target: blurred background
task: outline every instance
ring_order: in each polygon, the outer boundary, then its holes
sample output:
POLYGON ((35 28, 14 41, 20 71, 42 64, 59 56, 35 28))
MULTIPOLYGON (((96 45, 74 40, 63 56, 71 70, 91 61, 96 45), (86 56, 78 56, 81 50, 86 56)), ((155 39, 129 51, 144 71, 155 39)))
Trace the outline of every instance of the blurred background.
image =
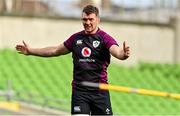
MULTIPOLYGON (((82 9, 85 5, 90 4, 96 5, 100 10, 101 23, 99 27, 114 37, 121 46, 123 41, 127 42, 131 49, 131 57, 125 61, 119 61, 113 58, 108 69, 109 75, 109 84, 118 85, 134 88, 141 88, 172 93, 180 93, 180 11, 180 0, 0 0, 0 114, 70 114, 72 70, 72 61, 71 54, 65 56, 49 58, 45 58, 30 56, 25 56, 16 52, 15 49, 16 44, 21 44, 23 40, 33 47, 42 47, 60 44, 67 39, 74 33, 83 30, 80 18, 82 9)), ((127 115, 180 115, 180 104, 178 99, 172 99, 168 98, 118 92, 111 91, 111 97, 114 114, 127 115)))

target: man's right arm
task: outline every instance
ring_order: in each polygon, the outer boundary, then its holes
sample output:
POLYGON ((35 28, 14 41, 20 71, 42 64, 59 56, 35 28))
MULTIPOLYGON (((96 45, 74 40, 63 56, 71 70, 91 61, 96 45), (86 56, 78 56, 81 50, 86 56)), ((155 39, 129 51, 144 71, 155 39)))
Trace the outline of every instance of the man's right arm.
POLYGON ((64 55, 70 52, 64 45, 65 44, 61 44, 57 46, 54 46, 42 48, 32 48, 28 46, 30 45, 27 45, 23 40, 23 45, 18 45, 16 46, 16 50, 23 54, 28 55, 32 55, 44 57, 51 57, 55 56, 64 55))

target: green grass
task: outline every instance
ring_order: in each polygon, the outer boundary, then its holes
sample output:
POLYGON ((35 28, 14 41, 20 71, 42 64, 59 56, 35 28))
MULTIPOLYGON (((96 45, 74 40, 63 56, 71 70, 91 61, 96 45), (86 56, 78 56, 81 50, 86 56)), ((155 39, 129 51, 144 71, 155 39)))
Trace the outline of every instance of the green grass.
MULTIPOLYGON (((125 86, 133 88, 139 88, 155 90, 160 91, 164 91, 174 93, 179 93, 180 87, 179 83, 180 79, 179 72, 180 74, 180 69, 179 65, 156 64, 152 64, 142 63, 137 66, 133 67, 124 67, 113 64, 109 67, 109 79, 111 84, 125 86)), ((144 115, 148 114, 150 115, 155 114, 159 115, 168 114, 180 114, 180 105, 178 100, 177 100, 166 98, 152 96, 148 96, 135 94, 121 93, 115 92, 111 92, 111 95, 114 112, 131 115, 133 114, 144 115)))
MULTIPOLYGON (((44 104, 44 101, 48 101, 46 99, 50 99, 55 99, 54 104, 55 102, 56 106, 60 106, 61 108, 61 105, 67 109, 71 108, 70 107, 70 103, 66 101, 70 101, 71 91, 72 68, 71 62, 72 62, 70 55, 66 56, 50 58, 44 58, 29 56, 25 56, 8 49, 7 49, 0 51, 0 61, 2 61, 1 65, 0 66, 1 71, 0 74, 0 90, 6 89, 6 82, 7 80, 11 80, 13 84, 13 89, 17 92, 19 93, 17 99, 21 99, 27 101, 33 102, 39 104, 44 104), (56 102, 56 98, 57 100, 59 99, 66 102, 59 103, 56 102)), ((53 104, 50 100, 47 105, 53 104)))
MULTIPOLYGON (((12 85, 14 90, 18 93, 15 99, 22 100, 29 102, 33 102, 34 104, 47 105, 51 107, 55 107, 59 109, 65 109, 70 110, 71 91, 72 71, 72 61, 71 54, 69 55, 58 57, 49 58, 45 58, 30 56, 25 56, 18 53, 9 49, 0 50, 0 90, 6 90, 6 81, 11 79, 12 85)), ((120 66, 112 63, 108 69, 109 83, 115 85, 125 86, 135 88, 154 89, 152 90, 165 91, 175 93, 180 93, 180 65, 161 64, 157 64, 141 63, 137 66, 127 67, 120 66)), ((178 100, 166 98, 133 94, 111 91, 111 98, 113 110, 114 114, 131 115, 148 115, 157 114, 155 115, 173 114, 180 115, 180 101, 178 100)))

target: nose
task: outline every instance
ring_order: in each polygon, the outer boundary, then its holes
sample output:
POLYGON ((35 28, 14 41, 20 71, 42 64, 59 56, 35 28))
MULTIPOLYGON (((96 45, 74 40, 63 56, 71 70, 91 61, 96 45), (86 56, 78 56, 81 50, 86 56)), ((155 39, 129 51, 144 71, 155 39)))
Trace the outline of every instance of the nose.
POLYGON ((90 24, 90 20, 88 20, 87 19, 86 24, 90 24))

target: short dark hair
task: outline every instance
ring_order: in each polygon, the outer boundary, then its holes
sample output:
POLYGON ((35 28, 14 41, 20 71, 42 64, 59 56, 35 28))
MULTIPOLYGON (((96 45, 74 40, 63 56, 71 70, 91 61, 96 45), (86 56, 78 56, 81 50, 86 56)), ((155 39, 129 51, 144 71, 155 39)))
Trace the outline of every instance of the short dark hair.
POLYGON ((92 5, 88 5, 84 7, 82 12, 86 13, 88 15, 93 13, 97 16, 99 16, 99 9, 96 7, 92 5))

